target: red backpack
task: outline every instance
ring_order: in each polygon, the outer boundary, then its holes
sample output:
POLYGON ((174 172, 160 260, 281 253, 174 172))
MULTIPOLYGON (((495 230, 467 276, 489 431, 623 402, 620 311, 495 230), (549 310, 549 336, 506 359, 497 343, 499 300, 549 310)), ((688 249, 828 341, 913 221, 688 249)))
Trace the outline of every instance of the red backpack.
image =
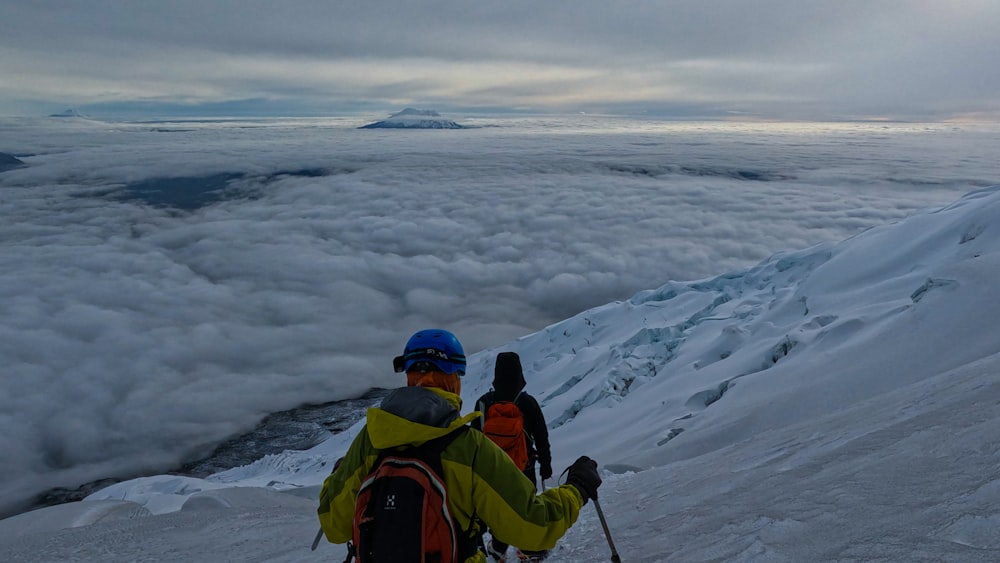
POLYGON ((440 456, 447 445, 468 427, 463 427, 447 435, 408 450, 385 450, 380 455, 368 476, 361 484, 356 500, 353 535, 354 553, 360 563, 407 562, 434 563, 457 563, 464 559, 467 539, 458 529, 449 507, 440 456))
POLYGON ((482 431, 492 441, 505 451, 519 469, 524 470, 528 465, 530 460, 528 450, 528 436, 524 428, 524 418, 522 412, 516 403, 517 398, 513 401, 498 401, 491 404, 484 412, 485 418, 482 422, 482 431))

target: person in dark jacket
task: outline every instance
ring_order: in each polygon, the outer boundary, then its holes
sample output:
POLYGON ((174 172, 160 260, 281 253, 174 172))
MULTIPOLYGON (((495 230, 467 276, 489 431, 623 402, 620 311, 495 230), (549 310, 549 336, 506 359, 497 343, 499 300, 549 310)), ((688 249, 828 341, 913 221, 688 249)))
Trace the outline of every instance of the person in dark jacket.
MULTIPOLYGON (((500 401, 513 402, 521 411, 528 440, 528 465, 523 469, 523 473, 537 489, 535 462, 539 464, 538 474, 543 482, 552 477, 551 453, 546 422, 537 400, 524 390, 526 382, 519 356, 516 352, 500 352, 496 358, 492 389, 477 400, 476 408, 482 415, 479 419, 475 419, 470 423, 473 428, 482 429, 485 415, 490 405, 500 401)), ((490 555, 498 562, 503 562, 509 544, 494 536, 487 548, 490 555)), ((547 551, 533 551, 523 550, 527 561, 541 561, 547 555, 547 551)))

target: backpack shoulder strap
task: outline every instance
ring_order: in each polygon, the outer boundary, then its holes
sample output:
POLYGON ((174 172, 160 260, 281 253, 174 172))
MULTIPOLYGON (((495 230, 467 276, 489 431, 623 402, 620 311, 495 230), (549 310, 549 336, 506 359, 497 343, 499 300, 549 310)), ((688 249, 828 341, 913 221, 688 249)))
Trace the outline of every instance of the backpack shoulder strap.
MULTIPOLYGON (((457 548, 460 562, 472 557, 482 547, 485 553, 482 537, 485 528, 477 516, 475 506, 473 508, 468 529, 459 531, 457 548)), ((456 439, 473 429, 469 425, 463 425, 450 433, 430 441, 420 447, 428 447, 428 454, 435 454, 431 457, 436 464, 436 470, 442 473, 441 477, 443 478, 443 469, 441 459, 441 453, 456 439)), ((459 527, 456 522, 456 530, 459 527)))
POLYGON ((393 455, 417 457, 431 464, 431 466, 438 474, 442 474, 442 467, 440 461, 441 454, 447 447, 452 442, 461 434, 470 429, 466 424, 449 433, 433 439, 429 440, 418 446, 405 449, 399 448, 391 448, 380 450, 376 460, 372 467, 373 472, 385 458, 393 455))
POLYGON ((440 457, 440 455, 454 439, 470 429, 466 424, 449 433, 426 442, 418 448, 430 455, 432 454, 436 457, 440 457))
MULTIPOLYGON (((444 478, 441 454, 454 440, 471 429, 468 425, 464 425, 447 434, 431 440, 418 447, 422 454, 422 458, 429 463, 442 479, 444 478)), ((482 533, 472 534, 478 525, 474 507, 470 520, 470 526, 468 530, 460 530, 457 536, 457 550, 460 560, 464 560, 474 555, 482 543, 482 533)), ((459 530, 456 523, 456 530, 459 530)))
POLYGON ((528 427, 528 418, 525 414, 524 408, 517 402, 524 394, 523 388, 514 398, 513 402, 518 408, 521 413, 525 423, 524 426, 524 433, 527 440, 528 449, 530 455, 534 447, 534 437, 528 427))
POLYGON ((476 409, 480 414, 479 420, 480 428, 484 428, 486 413, 488 409, 495 401, 494 391, 491 390, 481 397, 481 399, 477 402, 476 409))

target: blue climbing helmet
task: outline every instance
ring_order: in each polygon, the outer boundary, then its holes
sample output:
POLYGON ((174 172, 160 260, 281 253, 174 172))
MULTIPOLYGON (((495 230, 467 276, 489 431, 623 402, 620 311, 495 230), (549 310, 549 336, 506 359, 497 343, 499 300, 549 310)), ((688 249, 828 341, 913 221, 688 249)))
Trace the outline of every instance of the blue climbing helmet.
POLYGON ((440 329, 426 329, 417 332, 411 336, 405 346, 403 355, 394 358, 393 363, 396 372, 407 372, 415 364, 419 362, 429 362, 438 368, 441 372, 461 376, 465 374, 466 368, 466 360, 463 347, 455 335, 448 331, 440 329))

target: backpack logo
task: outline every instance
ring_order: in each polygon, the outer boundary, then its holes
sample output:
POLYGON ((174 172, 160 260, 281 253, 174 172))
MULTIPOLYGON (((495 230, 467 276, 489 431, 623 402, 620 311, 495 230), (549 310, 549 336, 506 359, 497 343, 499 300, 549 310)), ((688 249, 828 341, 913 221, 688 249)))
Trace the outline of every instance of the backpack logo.
POLYGON ((482 431, 487 437, 505 451, 519 469, 523 470, 527 468, 530 460, 528 452, 528 439, 525 431, 523 414, 518 406, 514 402, 500 401, 489 406, 485 413, 485 419, 482 424, 482 431))
POLYGON ((440 457, 444 448, 459 433, 457 431, 414 449, 403 451, 387 450, 380 455, 371 472, 361 484, 356 498, 354 524, 352 537, 358 563, 402 562, 407 561, 454 563, 459 561, 459 534, 450 510, 440 457))

